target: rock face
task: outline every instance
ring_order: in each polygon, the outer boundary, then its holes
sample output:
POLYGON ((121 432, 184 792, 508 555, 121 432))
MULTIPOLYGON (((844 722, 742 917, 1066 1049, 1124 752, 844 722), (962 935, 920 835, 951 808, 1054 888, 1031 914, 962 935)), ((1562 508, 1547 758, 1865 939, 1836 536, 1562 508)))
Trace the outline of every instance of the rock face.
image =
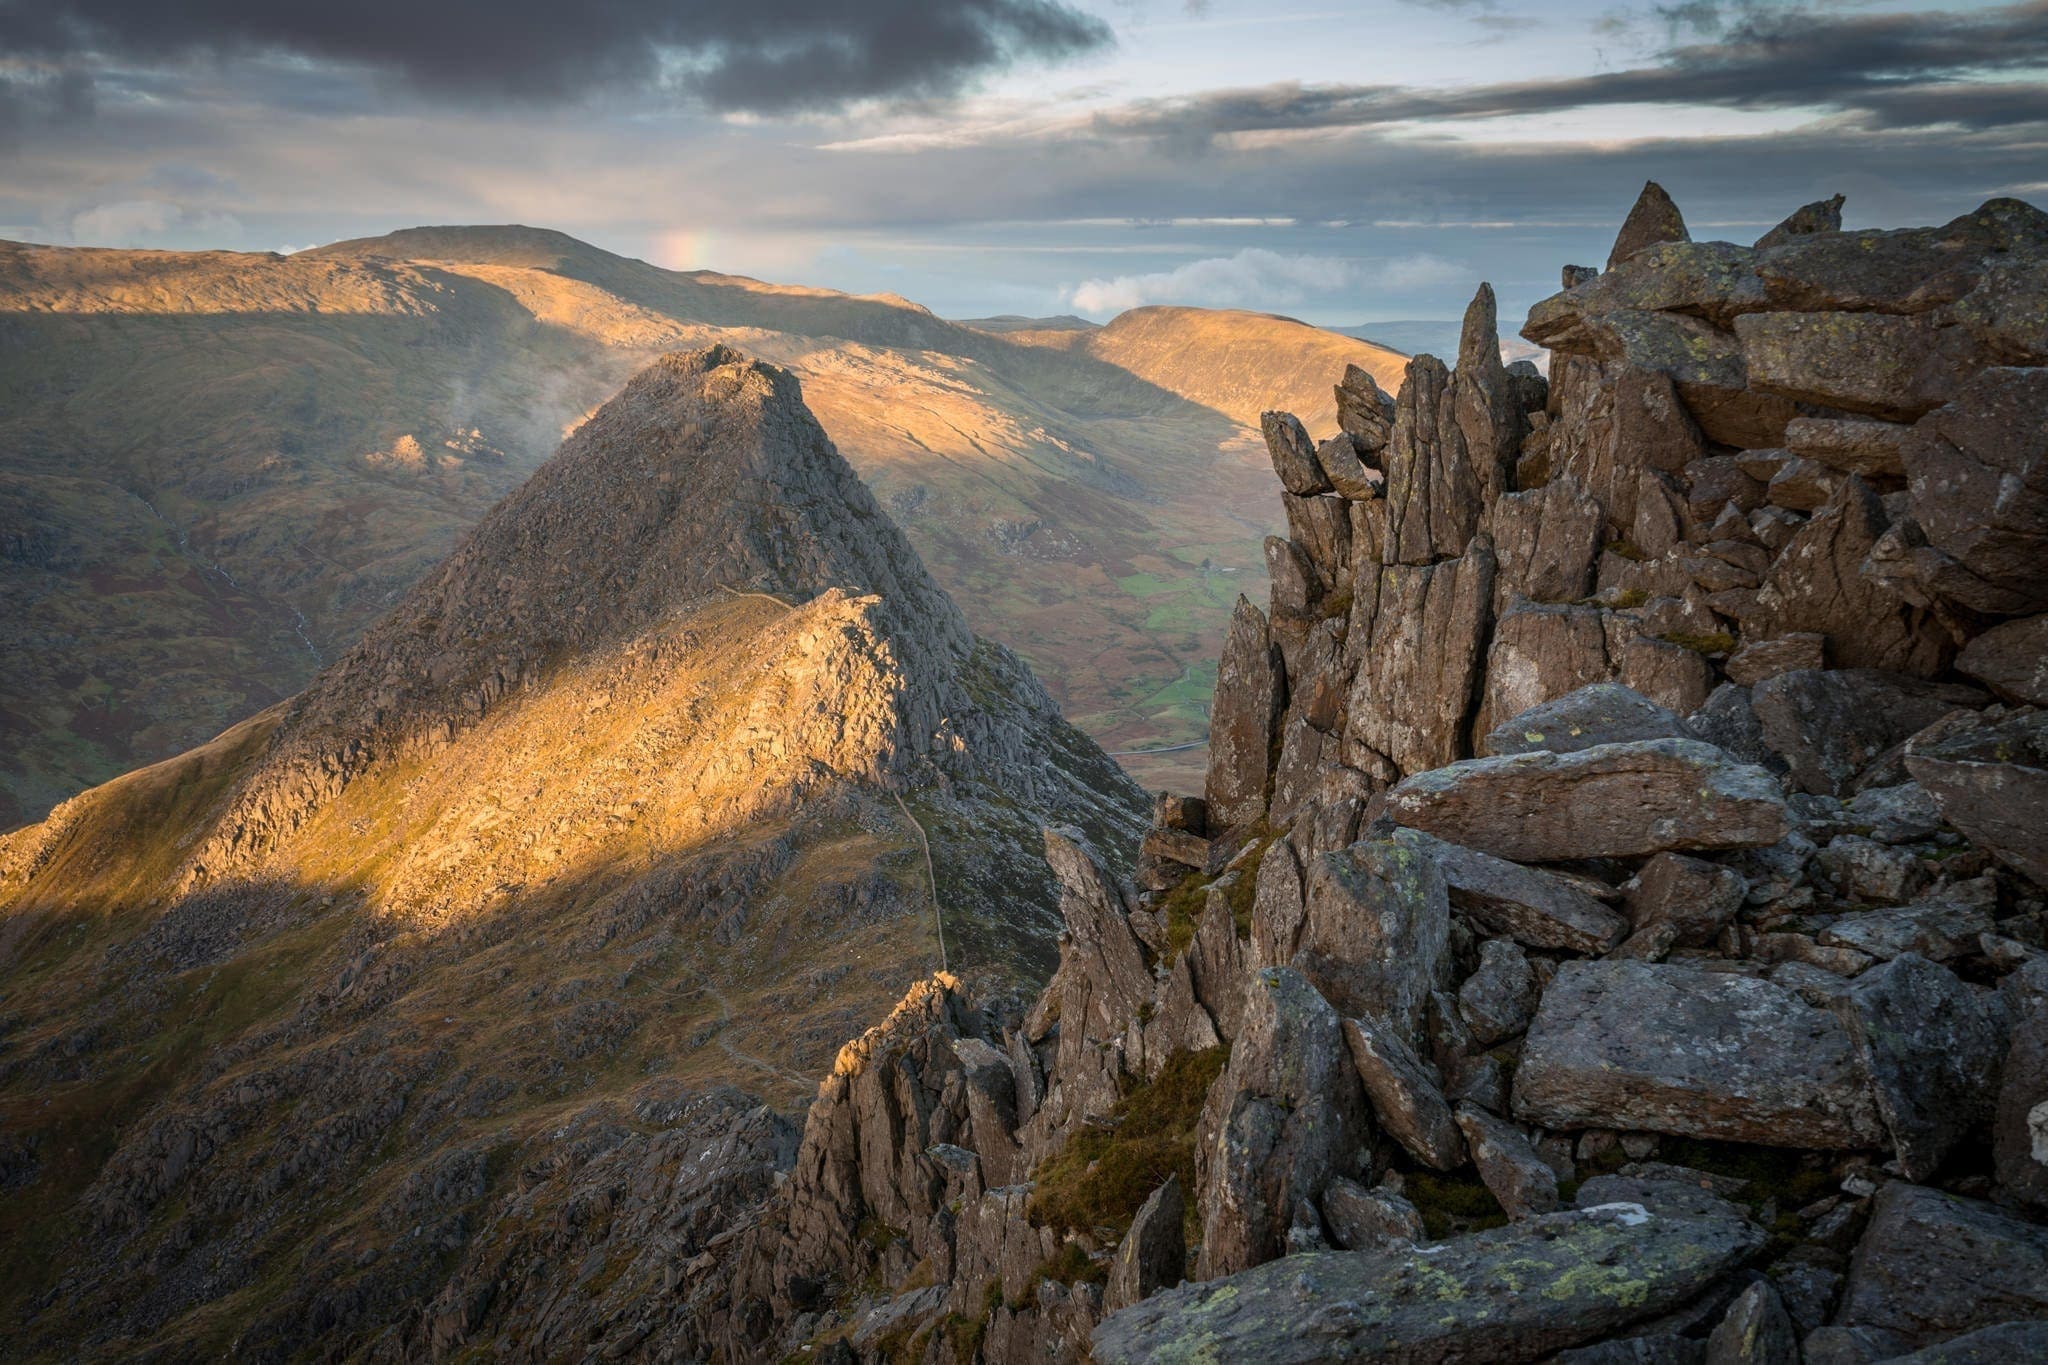
POLYGON ((1986 1204, 1903 1183, 1893 1183, 1877 1196, 1869 1225, 1855 1251, 1835 1323, 1857 1331, 1885 1357, 1928 1347, 1974 1329, 2009 1321, 2048 1319, 2048 1229, 2013 1218, 1986 1204))
POLYGON ((1903 1175, 1923 1180, 1936 1172, 1949 1152, 1971 1131, 1990 1120, 1996 1100, 1998 1078, 2006 1047, 2006 1022, 1999 1006, 1944 968, 1908 952, 1860 976, 1833 1004, 1867 1069, 1903 1175))
POLYGON ((1384 806, 1391 820, 1511 861, 1543 862, 1582 857, 1625 857, 1666 851, 1763 847, 1777 843, 1786 831, 1782 793, 1767 771, 1734 762, 1720 749, 1692 740, 1655 740, 1603 745, 1562 755, 1541 751, 1457 763, 1403 780, 1388 792, 1384 806))
POLYGON ((1884 1138, 1867 1068, 1841 1023, 1785 987, 1750 977, 1674 965, 1616 961, 1566 963, 1543 997, 1514 1080, 1513 1103, 1518 1116, 1558 1128, 1598 1127, 1643 1130, 1787 1147, 1854 1148, 1874 1146, 1884 1138))
POLYGON ((1550 1215, 1429 1247, 1290 1258, 1230 1278, 1168 1291, 1105 1321, 1094 1336, 1095 1359, 1106 1363, 1201 1359, 1309 1362, 1337 1359, 1396 1362, 1532 1361, 1652 1318, 1685 1304, 1760 1243, 1759 1234, 1739 1219, 1686 1218, 1655 1214, 1634 1203, 1550 1215))

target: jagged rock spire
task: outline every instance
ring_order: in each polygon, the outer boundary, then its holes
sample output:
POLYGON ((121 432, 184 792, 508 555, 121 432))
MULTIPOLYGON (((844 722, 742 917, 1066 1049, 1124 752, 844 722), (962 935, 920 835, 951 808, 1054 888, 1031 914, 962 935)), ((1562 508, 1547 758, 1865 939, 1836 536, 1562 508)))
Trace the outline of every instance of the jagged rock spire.
POLYGON ((1687 242, 1691 240, 1681 213, 1664 189, 1653 180, 1646 183, 1619 232, 1607 262, 1607 268, 1611 270, 1637 252, 1651 246, 1669 242, 1687 242))

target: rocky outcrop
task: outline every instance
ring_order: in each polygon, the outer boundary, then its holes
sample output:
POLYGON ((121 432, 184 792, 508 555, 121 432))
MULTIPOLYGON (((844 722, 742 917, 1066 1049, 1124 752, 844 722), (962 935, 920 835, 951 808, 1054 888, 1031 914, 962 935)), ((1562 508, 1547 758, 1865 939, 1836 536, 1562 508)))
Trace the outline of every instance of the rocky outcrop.
MULTIPOLYGON (((1270 611, 1242 601, 1220 674, 1206 803, 1161 798, 1141 892, 1126 897, 1087 856, 1058 856, 1073 907, 1056 980, 1001 1050, 1044 1099, 982 1166, 1034 1181, 1027 1241, 1047 1269, 979 1319, 984 1360, 1068 1358, 1091 1320, 1094 1359, 1871 1360, 2048 1314, 2002 1269, 1981 1311, 1940 1288, 1922 1311, 1905 1302, 1913 1233, 2027 1267, 2040 1225, 1977 1201, 2040 1209, 2048 928, 2038 794, 2038 618, 2015 573, 2032 515, 2031 336, 2012 327, 2015 268, 2043 263, 2048 218, 2006 201, 1938 230, 1843 234, 1838 199, 1806 206, 1754 246, 1692 242, 1674 205, 1651 186, 1602 274, 1574 268, 1524 331, 1555 350, 1549 381, 1498 365, 1490 289, 1469 309, 1457 367, 1418 357, 1396 402, 1349 375, 1337 391, 1345 439, 1318 450, 1284 413, 1265 422, 1291 535, 1269 542, 1270 611), (1183 1116, 1187 1147, 1172 1182, 1153 1143, 1159 1091, 1224 1046, 1231 1054, 1183 1116), (1079 1161, 1087 1182, 1144 1169, 1094 1226, 1068 1212, 1079 1161), (1185 1199, 1187 1241, 1163 1226, 1168 1190, 1185 1199)), ((1000 1263, 985 1221, 931 1213, 932 1267, 1000 1263)), ((923 1308, 922 1357, 945 1361, 943 1320, 923 1308)), ((951 1311, 972 1317, 973 1287, 953 1272, 951 1311)))
MULTIPOLYGON (((2048 250, 2041 214, 2000 201, 1944 229, 1843 234, 1839 199, 1806 206, 1753 247, 1692 242, 1674 205, 1651 186, 1602 274, 1574 268, 1524 331, 1555 349, 1549 381, 1498 365, 1491 290, 1473 300, 1455 369, 1418 357, 1396 401, 1350 375, 1336 392, 1345 436, 1318 449, 1284 413, 1265 422, 1291 535, 1269 541, 1270 611, 1241 600, 1220 673, 1206 802, 1161 798, 1140 892, 1120 893, 1077 844, 1055 855, 1071 906, 1055 982, 1000 1050, 1039 1105, 1016 1129, 1041 1277, 978 1319, 988 1361, 1067 1357, 1092 1313, 1094 1358, 1730 1360, 1867 1359, 2040 1312, 2023 1298, 1907 1331, 1877 1289, 1899 1244, 1897 1209, 2040 1200, 2040 1006, 2033 983, 2048 962, 2037 832, 2036 607, 2012 594, 2032 470, 2023 421, 1998 436, 1980 413, 2025 411, 2008 318, 2011 268, 2048 250), (1150 1160, 1158 1091, 1221 1046, 1231 1054, 1184 1116, 1188 1146, 1173 1181, 1155 1164, 1089 1227, 1067 1215, 1079 1160, 1092 1182, 1150 1160), (1996 1175, 1955 1155, 1996 1147, 1996 1175), (1178 1193, 1189 1240, 1164 1226, 1178 1193)), ((933 1212, 932 1267, 998 1264, 983 1221, 933 1212)), ((927 1312, 912 1354, 945 1361, 944 1320, 927 1312)), ((972 1317, 974 1288, 954 1270, 950 1311, 972 1317)))

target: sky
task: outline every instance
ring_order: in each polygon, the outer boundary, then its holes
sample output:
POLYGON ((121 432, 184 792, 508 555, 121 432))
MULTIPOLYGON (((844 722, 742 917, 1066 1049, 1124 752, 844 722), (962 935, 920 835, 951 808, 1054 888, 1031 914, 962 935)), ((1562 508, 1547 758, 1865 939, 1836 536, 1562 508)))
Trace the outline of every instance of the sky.
POLYGON ((2048 0, 2015 5, 1839 0, 1558 0, 1540 7, 1490 0, 391 0, 286 5, 255 0, 0 0, 0 237, 61 244, 282 251, 419 224, 517 222, 555 228, 654 264, 909 297, 946 316, 1075 313, 1099 320, 1148 302, 1259 308, 1327 325, 1456 316, 1481 279, 1493 282, 1509 317, 1555 289, 1563 263, 1599 263, 1644 179, 1667 187, 1698 237, 1750 241, 1802 203, 1842 192, 1848 227, 1940 223, 2000 194, 2048 205, 2048 0))

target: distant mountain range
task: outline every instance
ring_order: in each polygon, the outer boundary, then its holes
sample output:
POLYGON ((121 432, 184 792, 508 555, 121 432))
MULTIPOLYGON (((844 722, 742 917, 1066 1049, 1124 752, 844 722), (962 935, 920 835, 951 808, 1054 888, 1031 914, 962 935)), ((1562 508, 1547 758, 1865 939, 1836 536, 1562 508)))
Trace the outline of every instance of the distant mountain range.
MULTIPOLYGON (((674 272, 610 254, 560 233, 522 227, 419 228, 282 256, 0 246, 0 738, 0 828, 32 818, 79 789, 199 743, 299 688, 361 635, 492 503, 523 481, 560 439, 656 353, 726 340, 798 374, 817 417, 980 631, 1020 649, 1070 716, 1114 751, 1198 742, 1230 602, 1259 581, 1261 537, 1279 526, 1256 420, 1260 406, 1294 405, 1314 429, 1334 428, 1329 388, 1351 362, 1396 386, 1403 358, 1393 350, 1265 314, 1142 308, 1098 329, 1074 319, 948 322, 896 296, 854 296, 706 272, 674 272)), ((1126 760, 1146 782, 1187 784, 1199 770, 1198 750, 1126 760)))

